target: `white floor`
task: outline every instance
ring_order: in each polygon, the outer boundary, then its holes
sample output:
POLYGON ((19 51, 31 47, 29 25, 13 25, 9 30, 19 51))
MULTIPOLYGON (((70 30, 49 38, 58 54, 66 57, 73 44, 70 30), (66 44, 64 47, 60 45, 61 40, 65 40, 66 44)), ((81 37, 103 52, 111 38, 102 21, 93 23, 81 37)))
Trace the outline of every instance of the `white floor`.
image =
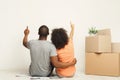
POLYGON ((0 80, 120 80, 120 77, 114 77, 102 76, 90 75, 86 75, 83 73, 76 73, 74 77, 72 78, 59 78, 55 76, 56 77, 49 77, 51 78, 45 77, 39 77, 33 78, 29 76, 28 75, 26 72, 14 71, 4 71, 6 70, 2 71, 4 70, 0 71, 0 80))

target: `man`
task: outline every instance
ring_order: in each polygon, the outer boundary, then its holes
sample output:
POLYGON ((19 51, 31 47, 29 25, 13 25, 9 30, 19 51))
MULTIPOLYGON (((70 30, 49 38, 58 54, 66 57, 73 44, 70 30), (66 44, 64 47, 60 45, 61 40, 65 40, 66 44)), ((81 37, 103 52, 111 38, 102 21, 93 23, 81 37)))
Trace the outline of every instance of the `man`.
POLYGON ((56 50, 55 46, 51 43, 47 41, 47 37, 49 34, 49 30, 47 26, 46 25, 42 25, 39 29, 38 33, 39 37, 39 39, 37 40, 32 40, 28 41, 28 37, 30 30, 29 32, 28 26, 25 30, 24 33, 23 44, 26 48, 30 49, 31 60, 30 69, 29 67, 29 72, 31 76, 38 76, 43 77, 50 76, 52 72, 53 68, 51 64, 51 63, 55 66, 53 67, 60 68, 65 68, 69 66, 75 65, 76 63, 76 59, 75 59, 70 63, 63 63, 58 61, 56 50))

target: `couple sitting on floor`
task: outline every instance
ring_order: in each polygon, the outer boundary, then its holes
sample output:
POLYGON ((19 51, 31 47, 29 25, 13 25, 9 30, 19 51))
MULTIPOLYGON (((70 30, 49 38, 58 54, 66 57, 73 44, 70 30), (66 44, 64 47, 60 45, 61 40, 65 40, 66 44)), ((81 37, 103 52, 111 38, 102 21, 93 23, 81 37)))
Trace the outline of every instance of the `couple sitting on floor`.
POLYGON ((69 38, 68 36, 65 29, 61 28, 57 28, 52 31, 51 38, 52 43, 48 41, 47 42, 47 37, 49 34, 49 29, 46 25, 42 25, 39 29, 38 31, 39 39, 37 40, 32 40, 28 41, 28 37, 30 30, 29 32, 28 26, 24 31, 23 45, 30 50, 31 62, 29 69, 29 72, 31 76, 45 77, 49 76, 47 77, 51 76, 52 72, 55 66, 56 70, 56 72, 59 77, 70 77, 74 76, 76 70, 75 67, 76 62, 77 62, 75 58, 74 57, 74 53, 73 40, 74 26, 75 25, 71 24, 71 30, 69 38))

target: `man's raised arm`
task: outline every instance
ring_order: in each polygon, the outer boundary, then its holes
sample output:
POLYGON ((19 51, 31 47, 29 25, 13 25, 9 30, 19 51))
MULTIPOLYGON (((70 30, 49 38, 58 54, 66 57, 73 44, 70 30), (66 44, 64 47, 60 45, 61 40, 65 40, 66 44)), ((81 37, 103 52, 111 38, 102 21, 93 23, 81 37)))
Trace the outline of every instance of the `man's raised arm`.
POLYGON ((28 25, 27 27, 24 31, 24 33, 23 44, 26 48, 27 47, 28 37, 30 30, 29 32, 28 25))

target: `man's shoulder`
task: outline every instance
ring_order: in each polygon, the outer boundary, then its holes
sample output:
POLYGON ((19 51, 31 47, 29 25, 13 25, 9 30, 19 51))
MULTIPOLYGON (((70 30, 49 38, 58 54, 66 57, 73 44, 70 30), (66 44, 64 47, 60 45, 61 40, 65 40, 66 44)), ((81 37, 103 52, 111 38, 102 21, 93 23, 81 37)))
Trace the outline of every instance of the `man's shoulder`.
POLYGON ((55 47, 52 42, 48 41, 47 42, 50 46, 55 47))
POLYGON ((29 43, 38 41, 36 40, 32 40, 34 39, 28 41, 29 43))
POLYGON ((46 44, 50 47, 55 47, 53 43, 49 41, 45 40, 46 41, 40 40, 29 40, 29 43, 40 43, 38 42, 45 44, 46 44))

